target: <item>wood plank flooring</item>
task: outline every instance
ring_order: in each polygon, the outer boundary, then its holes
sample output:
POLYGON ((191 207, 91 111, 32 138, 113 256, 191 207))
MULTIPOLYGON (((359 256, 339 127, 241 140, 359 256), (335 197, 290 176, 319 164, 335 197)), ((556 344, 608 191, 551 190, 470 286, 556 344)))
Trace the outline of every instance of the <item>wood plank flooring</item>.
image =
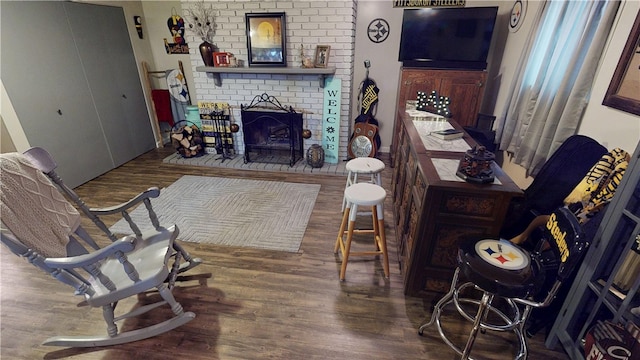
MULTIPOLYGON (((100 310, 75 306, 79 301, 68 288, 11 253, 4 246, 0 252, 1 330, 0 359, 339 359, 454 359, 459 358, 440 338, 435 330, 428 329, 422 338, 416 330, 430 315, 432 305, 439 298, 439 294, 418 298, 404 296, 397 261, 393 228, 387 227, 392 277, 385 281, 380 259, 355 259, 348 264, 345 283, 338 280, 339 262, 332 252, 339 225, 344 177, 338 176, 300 174, 192 167, 161 163, 173 149, 161 149, 152 151, 76 189, 89 206, 104 206, 118 203, 151 186, 166 187, 183 175, 220 176, 321 184, 321 189, 299 252, 291 253, 183 243, 191 255, 204 259, 204 264, 189 271, 190 275, 210 273, 212 277, 202 284, 196 280, 180 283, 173 292, 185 309, 196 313, 196 319, 172 331, 150 339, 114 347, 77 349, 41 346, 41 342, 50 336, 104 334, 105 328, 100 310)), ((515 336, 511 333, 497 334, 489 332, 479 336, 474 349, 478 358, 511 359, 515 351, 515 336)), ((562 351, 545 349, 544 335, 540 333, 529 341, 531 359, 568 359, 562 351)), ((471 326, 452 309, 443 320, 455 340, 464 340, 471 326)), ((125 330, 164 320, 170 313, 162 308, 139 319, 125 321, 120 327, 125 330)), ((121 302, 117 308, 129 309, 156 298, 157 294, 150 294, 139 302, 136 297, 121 302)), ((392 224, 391 199, 388 195, 385 217, 392 224)), ((391 167, 383 172, 384 185, 389 190, 391 167)), ((94 235, 98 233, 85 218, 84 224, 94 235)), ((118 218, 114 216, 105 219, 109 226, 118 218)), ((360 239, 357 246, 373 246, 360 239)))

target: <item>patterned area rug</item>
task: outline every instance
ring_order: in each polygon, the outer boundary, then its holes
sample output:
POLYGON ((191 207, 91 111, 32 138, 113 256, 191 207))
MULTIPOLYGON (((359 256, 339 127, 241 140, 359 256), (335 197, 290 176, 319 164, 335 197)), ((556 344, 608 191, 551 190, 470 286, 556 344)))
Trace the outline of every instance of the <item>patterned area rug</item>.
MULTIPOLYGON (((160 196, 151 201, 162 225, 177 224, 180 230, 179 239, 183 241, 294 252, 298 251, 321 185, 226 178, 194 176, 186 175, 161 191, 160 196)), ((146 209, 141 205, 130 213, 133 220, 138 223, 143 231, 152 227, 142 225, 149 223, 146 209)), ((132 232, 124 220, 120 220, 110 228, 115 234, 128 234, 132 232)))

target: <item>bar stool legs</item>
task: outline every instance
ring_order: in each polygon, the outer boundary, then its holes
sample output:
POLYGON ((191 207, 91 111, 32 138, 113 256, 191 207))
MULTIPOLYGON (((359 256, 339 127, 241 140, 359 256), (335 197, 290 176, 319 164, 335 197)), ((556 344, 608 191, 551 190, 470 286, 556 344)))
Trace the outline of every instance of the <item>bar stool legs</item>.
POLYGON ((440 299, 435 306, 432 314, 430 320, 419 327, 418 331, 419 335, 423 335, 426 328, 433 326, 435 324, 441 339, 453 350, 460 355, 462 360, 472 359, 470 354, 476 339, 478 331, 486 329, 496 331, 513 331, 518 338, 520 347, 515 359, 520 360, 527 358, 528 351, 523 329, 527 316, 531 309, 526 307, 523 314, 516 303, 510 299, 505 299, 512 313, 511 316, 492 306, 495 295, 483 290, 481 299, 474 299, 461 297, 460 293, 469 288, 474 288, 473 284, 469 282, 461 284, 459 283, 460 268, 456 268, 449 292, 440 299), (461 316, 474 323, 464 348, 460 348, 449 339, 443 330, 441 320, 442 310, 453 302, 461 316), (469 303, 479 306, 475 314, 467 312, 461 305, 463 303, 469 303), (504 322, 501 324, 495 324, 487 322, 489 313, 493 313, 504 322))
POLYGON ((346 206, 343 215, 339 231, 334 248, 335 255, 340 251, 342 255, 342 261, 340 273, 340 280, 344 282, 347 265, 350 256, 370 256, 383 255, 383 266, 385 277, 389 278, 389 265, 384 224, 384 210, 383 206, 386 193, 384 189, 378 185, 367 183, 357 183, 348 187, 345 191, 346 206), (373 234, 375 247, 374 251, 351 252, 352 239, 354 234, 373 234), (355 229, 355 223, 358 214, 358 206, 371 207, 372 229, 355 229))

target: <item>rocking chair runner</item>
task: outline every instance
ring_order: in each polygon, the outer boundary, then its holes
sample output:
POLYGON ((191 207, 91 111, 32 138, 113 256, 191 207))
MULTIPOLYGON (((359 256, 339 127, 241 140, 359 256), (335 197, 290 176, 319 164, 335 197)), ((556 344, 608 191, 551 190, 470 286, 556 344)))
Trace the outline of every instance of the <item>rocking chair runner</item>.
POLYGON ((64 337, 60 336, 47 339, 43 345, 79 347, 105 346, 125 343, 152 337, 180 326, 195 318, 195 313, 185 312, 170 292, 178 279, 177 275, 201 263, 200 259, 192 258, 176 241, 179 230, 175 225, 165 228, 160 225, 151 205, 150 198, 159 197, 159 188, 151 188, 123 204, 102 209, 88 208, 75 192, 66 186, 55 172, 56 164, 48 152, 40 148, 32 148, 23 154, 13 153, 0 155, 0 204, 2 208, 2 230, 0 239, 12 252, 22 257, 62 282, 75 288, 75 294, 84 298, 80 304, 102 308, 104 318, 107 324, 107 335, 100 336, 64 337), (168 304, 175 315, 166 321, 144 328, 123 332, 118 332, 117 321, 143 314, 164 304, 168 304), (154 289, 158 291, 164 301, 143 306, 116 317, 115 310, 118 301, 154 289), (80 225, 81 215, 60 192, 60 190, 76 203, 76 207, 92 220, 113 242, 102 249, 80 225), (98 216, 121 213, 129 223, 134 234, 119 239, 111 232, 98 216), (129 216, 127 210, 143 202, 156 229, 142 233, 129 216))

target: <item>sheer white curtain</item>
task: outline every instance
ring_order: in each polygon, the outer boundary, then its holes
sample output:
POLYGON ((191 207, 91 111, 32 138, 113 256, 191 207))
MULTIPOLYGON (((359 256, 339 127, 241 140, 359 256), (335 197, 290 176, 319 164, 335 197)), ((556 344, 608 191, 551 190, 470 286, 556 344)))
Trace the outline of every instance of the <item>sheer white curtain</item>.
POLYGON ((547 159, 564 140, 576 132, 589 98, 595 73, 619 5, 619 1, 575 1, 554 0, 545 2, 536 15, 535 27, 531 32, 524 49, 510 91, 511 96, 504 113, 498 120, 497 133, 499 148, 513 154, 513 161, 527 169, 527 173, 534 176, 547 159))

